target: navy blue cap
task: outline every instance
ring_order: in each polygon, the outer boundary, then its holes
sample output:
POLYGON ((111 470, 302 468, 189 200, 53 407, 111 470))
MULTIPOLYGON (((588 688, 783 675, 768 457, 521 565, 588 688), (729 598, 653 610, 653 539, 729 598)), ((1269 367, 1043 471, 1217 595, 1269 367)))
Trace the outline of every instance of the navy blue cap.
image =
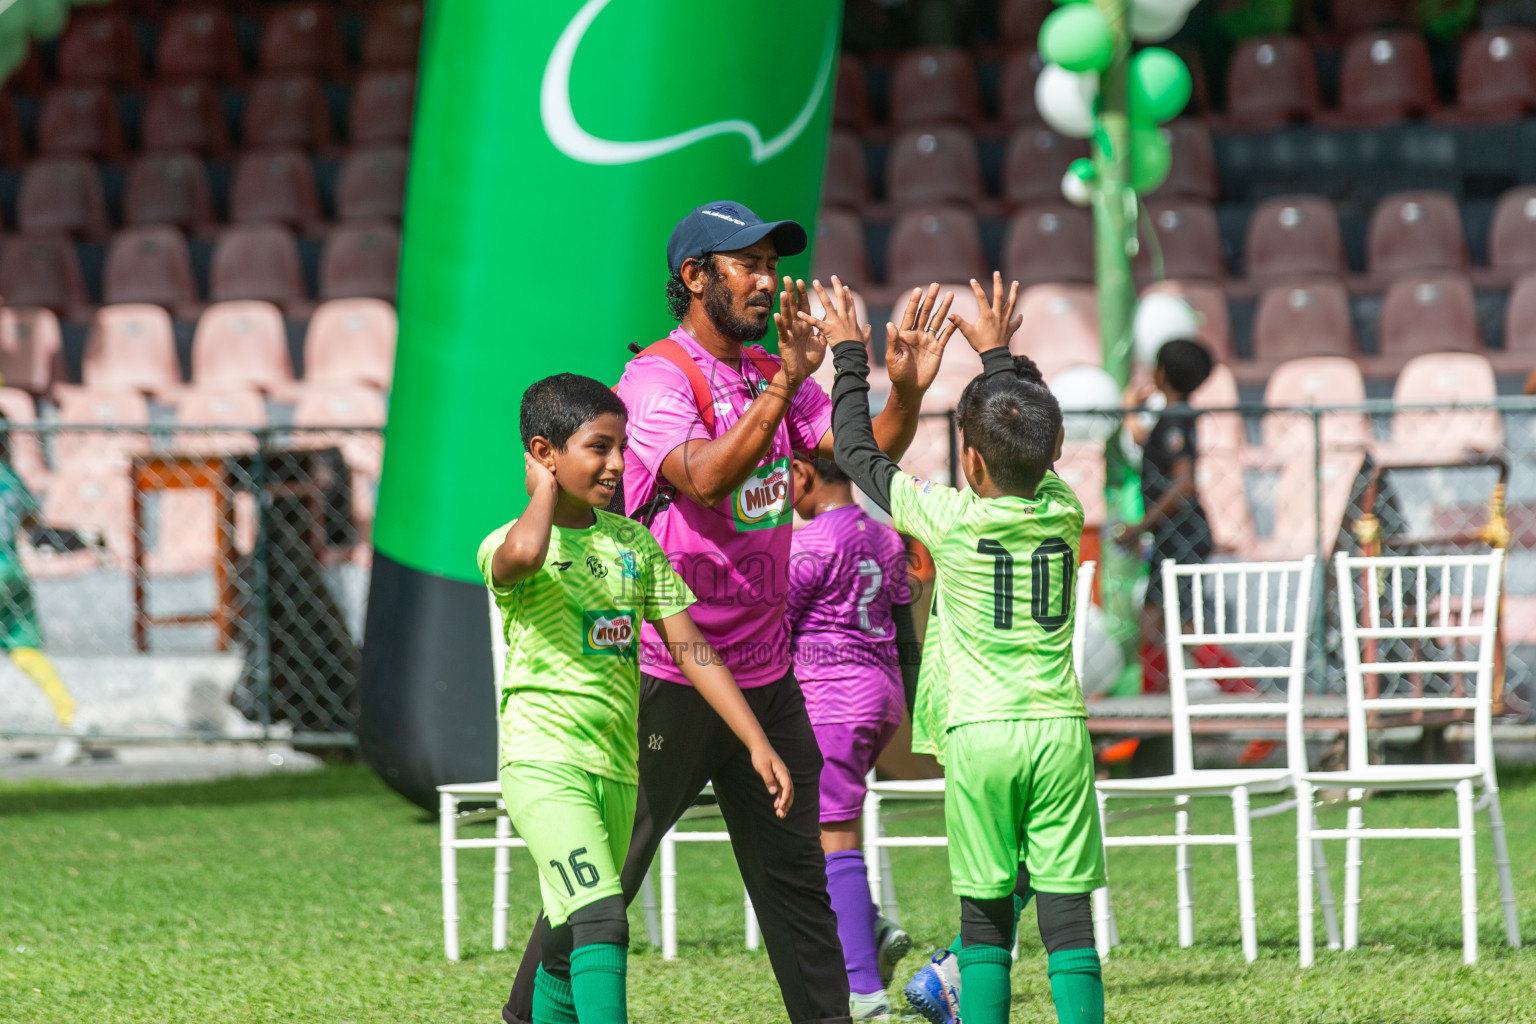
POLYGON ((668 265, 671 272, 677 274, 686 260, 699 258, 708 253, 734 251, 750 247, 764 237, 771 235, 779 256, 794 256, 804 251, 808 243, 807 233, 799 223, 791 220, 765 222, 743 204, 728 201, 706 203, 694 209, 676 225, 670 237, 667 250, 668 265))

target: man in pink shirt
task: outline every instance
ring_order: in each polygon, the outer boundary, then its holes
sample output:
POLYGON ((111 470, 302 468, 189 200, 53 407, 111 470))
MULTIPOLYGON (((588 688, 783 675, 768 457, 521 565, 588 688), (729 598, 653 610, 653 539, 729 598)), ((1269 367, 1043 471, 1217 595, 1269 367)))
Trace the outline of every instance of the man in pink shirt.
MULTIPOLYGON (((795 221, 764 222, 740 203, 715 202, 696 208, 678 223, 668 244, 668 299, 680 327, 630 363, 615 390, 629 412, 624 485, 625 512, 647 524, 699 601, 690 609, 704 637, 719 652, 795 782, 797 798, 787 817, 779 820, 739 741, 715 725, 707 704, 689 687, 654 631, 642 632, 639 791, 632 843, 621 879, 626 899, 634 898, 663 835, 711 781, 792 1023, 849 1022, 849 991, 819 836, 818 782, 823 762, 792 667, 790 638, 785 619, 791 538, 791 461, 795 451, 831 457, 830 399, 810 378, 825 356, 826 344, 795 315, 809 308, 804 283, 783 278, 779 313, 772 313, 778 258, 803 252, 807 233, 795 221), (778 359, 754 344, 765 337, 770 316, 779 330, 778 359)), ((901 325, 886 325, 891 396, 873 426, 881 447, 898 459, 912 439, 923 392, 936 374, 948 332, 949 295, 939 303, 937 285, 910 297, 901 325)), ((540 919, 502 1016, 510 1024, 533 1022, 533 980, 549 926, 540 919)))

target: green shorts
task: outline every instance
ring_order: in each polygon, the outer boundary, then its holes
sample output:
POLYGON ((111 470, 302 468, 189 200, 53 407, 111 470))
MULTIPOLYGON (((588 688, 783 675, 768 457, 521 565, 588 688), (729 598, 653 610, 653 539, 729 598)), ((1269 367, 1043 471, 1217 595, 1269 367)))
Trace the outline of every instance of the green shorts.
POLYGON ((981 899, 1002 898, 1013 891, 1020 863, 1025 864, 1035 891, 1066 894, 1085 893, 1105 884, 1102 843, 1095 791, 1091 743, 1084 718, 1009 720, 961 725, 949 731, 947 744, 945 810, 953 891, 959 896, 981 899))
POLYGON ((562 925, 575 910, 609 896, 621 894, 620 873, 631 840, 638 787, 598 776, 576 766, 551 762, 514 762, 503 767, 500 780, 503 797, 516 834, 525 841, 539 871, 543 908, 552 925, 562 925))

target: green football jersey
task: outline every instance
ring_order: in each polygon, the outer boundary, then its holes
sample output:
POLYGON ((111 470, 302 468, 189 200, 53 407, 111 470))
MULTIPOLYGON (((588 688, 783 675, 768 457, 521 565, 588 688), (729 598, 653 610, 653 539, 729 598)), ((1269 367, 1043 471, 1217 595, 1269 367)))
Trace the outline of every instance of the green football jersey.
POLYGON ((658 621, 687 608, 695 599, 649 531, 637 522, 598 510, 594 526, 586 529, 553 528, 547 556, 541 571, 506 588, 492 582, 492 557, 516 519, 492 532, 479 546, 478 565, 500 608, 508 650, 499 702, 499 767, 521 761, 563 762, 620 782, 637 784, 640 620, 658 621))
POLYGON ((985 498, 898 472, 890 481, 891 509, 894 527, 919 539, 931 550, 936 569, 935 612, 928 625, 914 720, 914 749, 943 758, 946 733, 954 727, 975 722, 1086 716, 1086 708, 1073 665, 1074 589, 1084 513, 1073 491, 1053 472, 1048 472, 1031 500, 1015 497, 985 498))

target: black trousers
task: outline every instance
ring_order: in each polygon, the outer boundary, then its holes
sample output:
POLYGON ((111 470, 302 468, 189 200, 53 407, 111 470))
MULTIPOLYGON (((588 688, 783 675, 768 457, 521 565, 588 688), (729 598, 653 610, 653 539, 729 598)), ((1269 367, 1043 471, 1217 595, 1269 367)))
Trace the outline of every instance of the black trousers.
MULTIPOLYGON (((796 798, 785 820, 775 817, 773 802, 743 746, 693 688, 642 674, 639 711, 639 782, 634 832, 620 880, 626 902, 634 900, 663 837, 711 781, 790 1020, 796 1024, 849 1024, 848 984, 835 918, 827 892, 824 855, 820 843, 818 784, 823 761, 793 671, 774 683, 742 692, 769 740, 790 770, 796 798)), ((535 972, 541 962, 556 977, 568 977, 569 963, 562 950, 545 959, 545 942, 552 930, 541 915, 526 949, 502 1017, 510 1024, 531 1024, 535 972)), ((679 1008, 680 1018, 706 1010, 701 1008, 679 1008)))

